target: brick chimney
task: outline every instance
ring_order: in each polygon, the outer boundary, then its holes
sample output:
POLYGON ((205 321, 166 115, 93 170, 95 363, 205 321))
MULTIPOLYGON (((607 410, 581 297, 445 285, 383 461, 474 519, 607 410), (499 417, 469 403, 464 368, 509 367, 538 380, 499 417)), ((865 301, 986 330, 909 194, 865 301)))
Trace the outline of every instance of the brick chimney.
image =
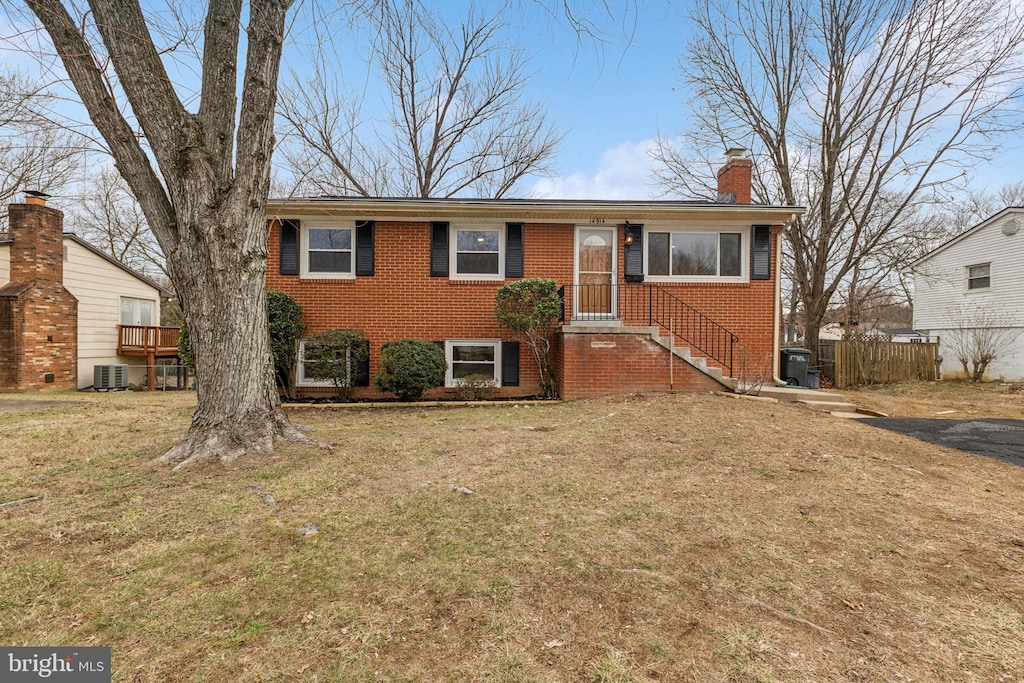
POLYGON ((0 390, 77 389, 77 299, 66 290, 63 284, 63 213, 46 206, 47 194, 27 191, 26 203, 9 205, 9 227, 10 281, 0 288, 0 344, 5 352, 0 355, 0 390))
POLYGON ((10 282, 15 284, 31 282, 48 283, 57 287, 63 287, 63 212, 46 206, 47 194, 38 192, 26 192, 26 203, 9 205, 9 238, 13 241, 10 248, 10 282))
POLYGON ((751 204, 752 167, 752 161, 745 157, 745 148, 733 147, 726 151, 727 161, 717 173, 719 202, 725 203, 751 204))

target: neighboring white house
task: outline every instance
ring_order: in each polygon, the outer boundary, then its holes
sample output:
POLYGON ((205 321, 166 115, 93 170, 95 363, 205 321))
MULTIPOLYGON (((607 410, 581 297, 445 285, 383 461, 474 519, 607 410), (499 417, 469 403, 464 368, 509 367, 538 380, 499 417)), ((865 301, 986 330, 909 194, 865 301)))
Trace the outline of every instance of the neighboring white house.
MULTIPOLYGON (((104 253, 73 233, 65 232, 63 236, 63 280, 65 288, 78 300, 78 387, 83 388, 93 385, 93 370, 95 365, 124 364, 135 366, 130 371, 130 382, 141 384, 145 376, 145 358, 118 356, 118 325, 160 326, 160 298, 164 291, 157 284, 104 253)), ((10 245, 6 234, 0 233, 0 287, 10 282, 10 245)))
POLYGON ((915 295, 914 312, 914 330, 939 338, 943 377, 962 377, 963 371, 954 347, 956 338, 973 335, 977 340, 996 334, 1001 338, 996 358, 991 362, 986 373, 987 379, 1024 380, 1024 207, 1009 207, 947 242, 912 264, 903 272, 913 274, 915 295))

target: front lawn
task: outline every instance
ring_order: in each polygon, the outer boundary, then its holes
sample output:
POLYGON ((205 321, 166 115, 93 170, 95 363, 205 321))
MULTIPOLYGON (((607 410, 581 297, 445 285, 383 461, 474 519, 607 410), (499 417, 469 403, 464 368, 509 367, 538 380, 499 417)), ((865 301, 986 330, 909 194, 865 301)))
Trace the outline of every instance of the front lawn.
POLYGON ((1024 384, 992 382, 974 383, 964 381, 945 380, 928 382, 910 382, 845 389, 840 392, 859 405, 884 412, 891 417, 903 418, 908 417, 963 419, 983 417, 1024 419, 1024 384))
POLYGON ((1015 680, 1024 667, 1024 469, 940 448, 800 407, 703 395, 640 395, 527 407, 408 409, 295 409, 292 416, 332 449, 286 447, 269 456, 175 473, 151 461, 186 430, 194 397, 188 394, 76 395, 59 407, 0 414, 0 503, 39 495, 43 499, 0 509, 0 642, 10 645, 111 645, 115 681, 688 681, 1015 680))

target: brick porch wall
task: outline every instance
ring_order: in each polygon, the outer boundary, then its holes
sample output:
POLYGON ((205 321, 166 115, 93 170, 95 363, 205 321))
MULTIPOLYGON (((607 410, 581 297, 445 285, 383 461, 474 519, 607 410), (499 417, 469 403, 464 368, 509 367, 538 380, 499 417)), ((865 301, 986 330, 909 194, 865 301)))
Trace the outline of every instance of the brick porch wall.
POLYGON ((563 352, 560 388, 563 399, 576 399, 621 392, 698 391, 718 391, 724 388, 684 361, 671 355, 668 350, 645 336, 629 334, 573 333, 565 332, 560 335, 563 352))

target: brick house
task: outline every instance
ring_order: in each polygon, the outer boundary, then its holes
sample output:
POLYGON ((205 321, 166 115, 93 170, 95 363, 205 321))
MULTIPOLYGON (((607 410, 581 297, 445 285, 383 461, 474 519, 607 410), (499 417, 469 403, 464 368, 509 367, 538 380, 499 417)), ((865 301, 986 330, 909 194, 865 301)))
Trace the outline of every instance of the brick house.
MULTIPOLYGON (((268 203, 269 248, 267 287, 289 293, 303 308, 309 333, 345 327, 363 330, 371 344, 368 367, 352 369, 361 381, 355 397, 376 397, 370 378, 376 373, 382 343, 407 337, 434 341, 444 348, 449 366, 445 387, 432 395, 447 396, 467 374, 491 374, 499 396, 529 396, 539 392, 539 376, 532 354, 515 333, 501 327, 493 314, 497 289, 517 278, 548 277, 561 285, 565 317, 554 342, 555 373, 561 396, 570 399, 622 391, 711 390, 728 387, 757 364, 767 368, 769 382, 778 359, 778 235, 802 208, 751 204, 751 161, 733 150, 718 176, 717 201, 639 201, 329 198, 271 199, 268 203)), ((311 395, 331 390, 304 376, 300 354, 297 382, 300 393, 311 395)))
POLYGON ((159 285, 130 269, 72 233, 63 231, 63 212, 46 205, 46 195, 30 192, 24 204, 9 205, 9 232, 0 234, 0 391, 20 391, 87 388, 92 385, 94 365, 130 365, 129 380, 140 385, 147 376, 146 366, 156 357, 177 354, 177 328, 159 328, 160 299, 166 292, 159 285))

